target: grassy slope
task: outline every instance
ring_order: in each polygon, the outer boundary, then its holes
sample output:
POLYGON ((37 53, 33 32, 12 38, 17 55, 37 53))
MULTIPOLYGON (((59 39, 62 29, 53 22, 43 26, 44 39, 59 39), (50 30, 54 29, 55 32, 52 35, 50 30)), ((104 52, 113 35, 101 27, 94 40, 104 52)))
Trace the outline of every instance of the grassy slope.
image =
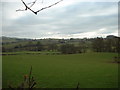
POLYGON ((107 53, 86 53, 86 54, 66 55, 17 55, 7 56, 3 56, 3 86, 5 87, 8 85, 6 84, 13 83, 11 84, 15 85, 19 84, 23 79, 24 74, 28 74, 31 64, 33 68, 33 76, 35 76, 37 83, 37 87, 46 88, 54 88, 68 88, 72 88, 76 87, 78 82, 80 83, 80 87, 83 88, 113 88, 117 87, 118 73, 118 65, 114 63, 109 63, 112 61, 112 57, 116 55, 117 54, 107 53))

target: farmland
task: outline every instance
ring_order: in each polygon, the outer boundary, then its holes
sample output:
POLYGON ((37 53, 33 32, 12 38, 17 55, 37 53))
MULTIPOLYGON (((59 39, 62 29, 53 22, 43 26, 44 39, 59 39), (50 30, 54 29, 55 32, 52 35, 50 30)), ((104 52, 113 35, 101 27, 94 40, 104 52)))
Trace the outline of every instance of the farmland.
POLYGON ((3 68, 3 88, 8 87, 9 84, 13 84, 11 85, 16 86, 20 84, 23 80, 24 75, 28 74, 31 66, 32 66, 33 69, 32 74, 34 76, 37 83, 36 87, 39 88, 76 88, 78 81, 80 85, 78 86, 81 88, 117 88, 118 82, 118 65, 117 63, 113 63, 113 57, 118 55, 115 53, 102 53, 104 52, 98 53, 92 52, 90 53, 72 54, 68 54, 64 55, 64 54, 57 55, 53 55, 37 54, 26 54, 8 55, 4 55, 2 56, 3 68))

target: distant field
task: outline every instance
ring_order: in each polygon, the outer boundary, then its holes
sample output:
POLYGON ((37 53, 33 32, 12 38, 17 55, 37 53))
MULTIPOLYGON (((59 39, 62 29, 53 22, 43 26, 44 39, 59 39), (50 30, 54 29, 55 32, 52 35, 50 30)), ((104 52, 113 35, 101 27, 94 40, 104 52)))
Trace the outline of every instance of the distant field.
POLYGON ((35 55, 39 54, 46 55, 51 55, 62 54, 60 52, 56 52, 55 50, 55 52, 51 51, 35 51, 37 52, 33 51, 21 51, 19 52, 4 52, 0 54, 3 55, 27 55, 25 54, 35 55))
POLYGON ((118 54, 110 53, 83 53, 85 54, 81 54, 61 55, 40 55, 42 54, 26 55, 23 54, 19 55, 7 55, 2 57, 3 61, 3 87, 7 87, 8 84, 11 84, 15 86, 22 82, 23 78, 23 76, 29 73, 30 67, 32 64, 33 70, 33 75, 35 78, 37 83, 37 87, 40 88, 76 88, 78 81, 80 84, 80 88, 117 88, 118 80, 118 64, 114 63, 112 63, 113 59, 113 57, 117 55, 118 54))

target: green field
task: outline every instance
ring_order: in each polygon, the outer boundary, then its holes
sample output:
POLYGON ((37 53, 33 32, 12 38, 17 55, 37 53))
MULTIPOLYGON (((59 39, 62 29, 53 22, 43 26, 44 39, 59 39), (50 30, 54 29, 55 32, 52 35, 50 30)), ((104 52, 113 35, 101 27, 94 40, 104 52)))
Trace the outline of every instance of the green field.
POLYGON ((43 55, 39 54, 29 55, 25 54, 17 55, 6 55, 2 57, 3 61, 3 87, 7 87, 8 84, 12 84, 12 85, 16 86, 22 82, 23 78, 23 76, 29 73, 30 67, 32 64, 33 70, 32 74, 35 78, 37 83, 37 86, 35 87, 42 88, 76 88, 78 81, 80 84, 80 88, 117 88, 118 86, 118 65, 119 64, 111 62, 113 61, 113 57, 117 55, 118 54, 112 53, 84 53, 82 54, 61 55, 43 55))

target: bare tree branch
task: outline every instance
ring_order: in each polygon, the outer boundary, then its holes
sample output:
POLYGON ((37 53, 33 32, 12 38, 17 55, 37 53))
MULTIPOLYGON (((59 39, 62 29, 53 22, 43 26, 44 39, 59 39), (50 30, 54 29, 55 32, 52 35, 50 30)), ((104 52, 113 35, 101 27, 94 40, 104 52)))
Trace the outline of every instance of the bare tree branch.
MULTIPOLYGON (((35 11, 30 8, 36 3, 37 0, 34 1, 34 2, 28 3, 28 4, 31 4, 28 8, 27 4, 23 0, 21 0, 25 7, 25 8, 24 10, 19 9, 15 11, 25 11, 29 9, 31 11, 35 14, 37 15, 38 12, 42 11, 42 10, 49 8, 57 4, 64 0, 61 0, 51 5, 45 7, 40 9, 40 10, 35 11), (31 3, 32 3, 32 4, 31 3)), ((42 3, 43 3, 43 0, 42 0, 42 3)))
POLYGON ((36 13, 37 13, 43 10, 51 7, 61 2, 62 1, 64 0, 61 0, 51 5, 40 9, 41 10, 36 11, 36 13))
POLYGON ((30 4, 32 5, 28 8, 30 8, 35 4, 37 0, 33 1, 35 2, 28 3, 30 4), (32 3, 33 4, 31 4, 31 3, 32 3))
POLYGON ((21 0, 24 5, 25 5, 25 9, 19 9, 15 11, 26 11, 28 6, 26 5, 32 4, 28 7, 30 8, 35 4, 37 0, 36 0, 33 2, 32 2, 25 4, 26 3, 22 0, 21 0))
POLYGON ((21 0, 25 7, 25 10, 29 9, 31 11, 35 14, 38 14, 36 12, 31 9, 31 8, 27 6, 25 2, 22 0, 21 0))

